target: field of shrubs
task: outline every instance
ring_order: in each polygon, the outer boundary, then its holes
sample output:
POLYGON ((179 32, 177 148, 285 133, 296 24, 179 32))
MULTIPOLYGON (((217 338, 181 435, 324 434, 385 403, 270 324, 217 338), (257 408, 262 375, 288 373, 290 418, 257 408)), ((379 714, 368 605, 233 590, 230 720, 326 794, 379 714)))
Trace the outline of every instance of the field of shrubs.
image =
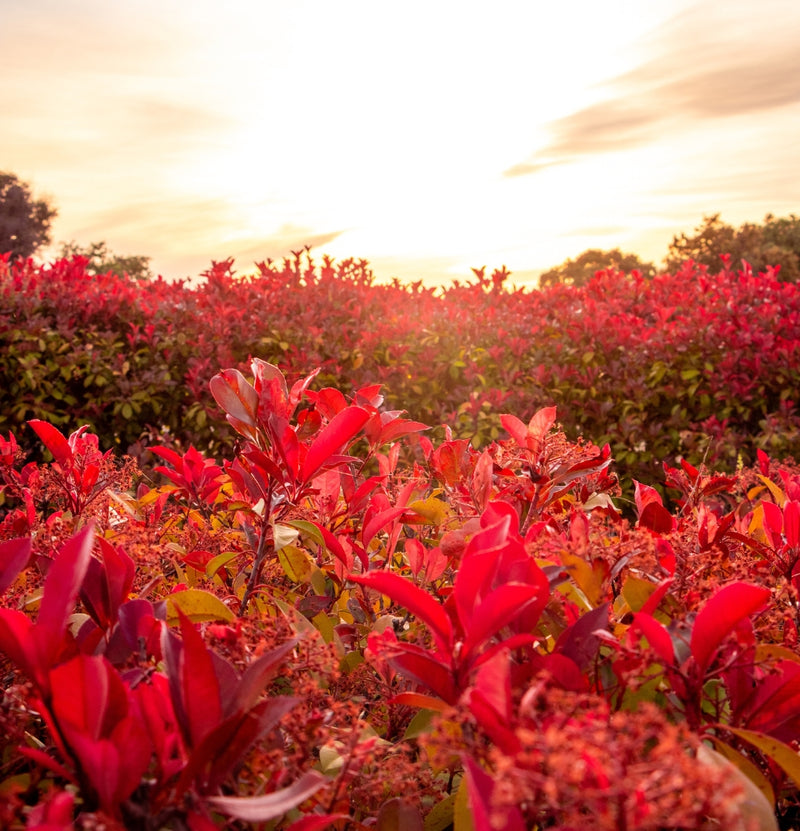
POLYGON ((800 468, 800 293, 794 285, 723 262, 718 274, 688 263, 674 275, 600 274, 582 288, 514 289, 504 269, 443 289, 377 283, 365 262, 315 263, 304 253, 239 279, 230 261, 214 264, 196 285, 88 274, 80 256, 42 266, 0 259, 0 642, 1 702, 0 827, 11 829, 188 829, 487 831, 494 829, 791 829, 800 817, 800 468))

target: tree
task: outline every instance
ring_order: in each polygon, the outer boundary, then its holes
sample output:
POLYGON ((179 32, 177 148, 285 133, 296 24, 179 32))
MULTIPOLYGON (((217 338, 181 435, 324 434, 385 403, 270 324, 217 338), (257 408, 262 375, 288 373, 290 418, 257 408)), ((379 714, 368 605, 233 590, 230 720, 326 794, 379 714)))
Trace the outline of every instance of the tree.
POLYGON ((34 200, 28 185, 20 180, 13 174, 0 172, 0 254, 10 252, 12 260, 29 257, 41 247, 50 243, 50 225, 57 212, 45 199, 34 200))
POLYGON ((574 260, 570 259, 540 275, 539 282, 540 287, 560 283, 577 286, 582 286, 589 282, 599 270, 611 270, 629 273, 634 270, 638 270, 643 276, 650 278, 654 276, 656 270, 654 264, 641 261, 637 255, 623 252, 616 248, 611 250, 590 249, 585 251, 574 260))
POLYGON ((684 261, 690 259, 716 273, 722 266, 721 257, 730 254, 732 266, 737 267, 745 260, 756 272, 766 270, 767 266, 780 265, 779 280, 796 282, 800 279, 800 217, 791 214, 788 218, 777 218, 768 213, 763 224, 744 223, 738 229, 722 221, 719 213, 704 217, 692 236, 683 233, 673 238, 665 264, 667 271, 678 270, 684 261))
POLYGON ((75 256, 80 256, 88 259, 87 270, 88 274, 103 274, 112 272, 120 276, 125 274, 136 279, 149 279, 153 277, 149 264, 151 258, 139 255, 129 256, 120 256, 109 250, 105 241, 95 242, 83 247, 73 241, 61 244, 60 257, 65 258, 75 256))

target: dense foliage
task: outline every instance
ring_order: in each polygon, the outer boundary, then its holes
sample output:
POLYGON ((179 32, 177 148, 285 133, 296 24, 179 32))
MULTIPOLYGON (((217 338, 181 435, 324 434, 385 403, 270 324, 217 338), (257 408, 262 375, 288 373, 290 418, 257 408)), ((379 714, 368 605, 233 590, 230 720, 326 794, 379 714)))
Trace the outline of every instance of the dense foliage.
POLYGON ((81 256, 39 267, 30 261, 0 262, 0 431, 20 430, 29 418, 42 418, 67 429, 86 422, 104 446, 134 453, 141 462, 146 444, 174 442, 229 456, 232 433, 221 424, 207 383, 220 366, 246 370, 252 355, 272 362, 293 379, 319 366, 318 382, 350 392, 369 383, 382 383, 388 407, 406 409, 410 417, 433 426, 439 438, 445 423, 457 438, 470 438, 476 447, 505 434, 496 414, 506 410, 526 420, 541 407, 556 405, 566 436, 610 443, 621 478, 659 486, 660 462, 677 463, 678 456, 733 472, 739 464, 752 465, 760 448, 775 458, 800 457, 800 421, 795 393, 800 387, 800 289, 778 281, 772 268, 761 274, 725 263, 718 274, 688 263, 677 272, 652 278, 603 271, 583 287, 557 285, 541 291, 509 288, 505 270, 443 289, 377 283, 365 262, 316 263, 302 255, 282 263, 262 263, 256 276, 236 277, 230 261, 215 264, 197 285, 128 279, 111 273, 92 273, 81 256))
POLYGON ((28 258, 40 248, 50 242, 50 229, 51 223, 57 212, 45 198, 34 198, 28 184, 19 180, 14 174, 0 171, 0 254, 9 254, 12 259, 28 258))
POLYGON ((677 268, 689 258, 714 270, 717 266, 720 254, 727 253, 735 264, 746 260, 755 271, 764 270, 770 265, 781 263, 779 279, 792 282, 800 281, 800 217, 793 214, 787 217, 776 217, 769 213, 761 224, 747 222, 737 228, 722 221, 719 214, 707 216, 693 234, 683 233, 673 238, 665 263, 667 270, 677 268))
POLYGON ((774 829, 795 822, 800 792, 800 601, 800 470, 759 453, 757 465, 727 477, 684 463, 662 471, 677 506, 670 512, 652 487, 636 482, 634 518, 621 517, 610 447, 566 440, 553 407, 541 408, 526 422, 507 412, 498 417, 508 438, 478 449, 452 435, 432 442, 424 425, 387 406, 378 385, 363 385, 347 396, 314 373, 288 386, 279 368, 255 358, 245 374, 232 367, 212 375, 209 391, 239 439, 233 456, 224 462, 192 448, 156 445, 158 482, 143 478, 132 459, 116 456, 83 426, 67 436, 44 419, 31 419, 24 444, 36 437, 52 461, 28 463, 15 435, 0 436, 0 475, 5 503, 0 522, 0 651, 4 676, 0 821, 8 829, 223 828, 485 831, 492 829, 774 829))

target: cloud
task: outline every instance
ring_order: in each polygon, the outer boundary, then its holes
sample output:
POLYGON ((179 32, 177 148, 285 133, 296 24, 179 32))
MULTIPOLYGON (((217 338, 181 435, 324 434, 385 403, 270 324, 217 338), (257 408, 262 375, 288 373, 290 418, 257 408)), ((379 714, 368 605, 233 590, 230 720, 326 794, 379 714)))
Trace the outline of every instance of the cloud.
MULTIPOLYGON (((531 158, 505 169, 503 176, 510 177, 534 174, 554 165, 574 161, 584 156, 639 147, 717 119, 736 116, 759 115, 800 103, 800 52, 793 38, 778 31, 763 36, 763 48, 755 48, 761 38, 758 31, 747 27, 741 18, 716 21, 707 6, 700 5, 674 19, 654 40, 653 49, 655 56, 607 84, 612 96, 550 123, 551 141, 531 158), (707 32, 698 44, 696 31, 707 32)), ((800 25, 800 13, 795 10, 794 19, 800 25)), ((792 30, 792 22, 786 21, 787 30, 792 30)))
POLYGON ((275 232, 257 240, 250 238, 244 241, 239 241, 236 246, 238 259, 262 260, 283 258, 291 253, 307 246, 313 249, 322 247, 329 244, 343 234, 344 230, 330 231, 315 231, 309 228, 288 223, 282 226, 275 232))

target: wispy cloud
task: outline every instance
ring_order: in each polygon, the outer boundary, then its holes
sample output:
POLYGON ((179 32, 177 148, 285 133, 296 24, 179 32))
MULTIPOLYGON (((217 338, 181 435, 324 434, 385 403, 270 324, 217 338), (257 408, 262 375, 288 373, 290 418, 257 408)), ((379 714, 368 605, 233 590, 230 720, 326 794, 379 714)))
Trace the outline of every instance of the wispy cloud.
MULTIPOLYGON (((781 37, 772 36, 759 45, 758 32, 745 28, 737 18, 714 20, 707 6, 699 6, 679 16, 653 40, 654 57, 610 82, 608 97, 551 123, 548 128, 553 140, 527 159, 504 170, 505 177, 535 174, 550 166, 578 160, 585 156, 639 147, 686 130, 713 119, 759 114, 800 103, 800 54, 795 37, 790 37, 791 21, 787 21, 787 34, 781 37), (698 44, 697 31, 706 33, 698 44)), ((793 19, 800 25, 800 15, 796 9, 793 19)))

